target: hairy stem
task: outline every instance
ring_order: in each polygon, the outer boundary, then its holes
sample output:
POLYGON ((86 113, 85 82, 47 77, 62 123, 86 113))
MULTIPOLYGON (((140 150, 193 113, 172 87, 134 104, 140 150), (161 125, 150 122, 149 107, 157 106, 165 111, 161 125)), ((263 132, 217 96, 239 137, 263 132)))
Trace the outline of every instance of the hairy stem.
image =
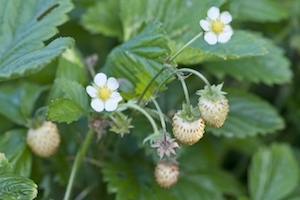
POLYGON ((154 131, 154 133, 157 133, 158 135, 159 131, 156 124, 154 120, 147 112, 147 111, 138 105, 131 103, 123 103, 125 104, 121 104, 120 103, 119 108, 126 107, 132 108, 139 111, 147 118, 151 125, 154 131))
POLYGON ((86 152, 92 138, 94 132, 91 128, 88 132, 83 144, 78 151, 76 155, 75 161, 74 161, 69 179, 66 192, 64 198, 64 200, 69 200, 71 196, 72 187, 75 179, 76 174, 82 162, 84 156, 86 152))
POLYGON ((177 57, 184 49, 195 41, 200 37, 202 36, 203 32, 201 32, 198 34, 187 43, 174 54, 168 61, 169 63, 177 57))
POLYGON ((158 114, 160 118, 162 128, 164 131, 165 133, 166 129, 166 125, 164 117, 161 109, 159 105, 155 99, 153 97, 152 100, 158 112, 158 114))
POLYGON ((187 68, 181 68, 177 70, 180 72, 186 72, 191 73, 197 76, 201 79, 202 79, 205 84, 209 87, 210 90, 211 86, 211 85, 204 75, 203 75, 199 72, 193 69, 187 68))

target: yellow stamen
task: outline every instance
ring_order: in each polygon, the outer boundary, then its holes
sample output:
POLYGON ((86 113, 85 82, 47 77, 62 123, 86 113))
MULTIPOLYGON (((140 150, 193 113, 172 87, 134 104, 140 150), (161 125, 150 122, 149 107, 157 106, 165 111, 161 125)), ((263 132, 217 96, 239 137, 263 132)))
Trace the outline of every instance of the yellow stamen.
POLYGON ((107 86, 107 85, 104 86, 99 88, 98 91, 98 95, 101 100, 105 101, 110 98, 110 96, 112 92, 107 86))
POLYGON ((225 24, 218 19, 211 22, 212 31, 217 34, 221 34, 219 33, 223 32, 223 30, 225 26, 225 24))

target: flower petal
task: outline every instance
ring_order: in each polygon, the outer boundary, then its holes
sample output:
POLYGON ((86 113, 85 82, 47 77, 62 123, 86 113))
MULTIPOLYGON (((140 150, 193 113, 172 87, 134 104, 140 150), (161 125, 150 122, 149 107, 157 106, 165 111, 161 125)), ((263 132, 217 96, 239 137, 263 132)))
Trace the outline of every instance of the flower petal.
POLYGON ((214 6, 210 8, 207 13, 208 18, 210 18, 212 20, 217 20, 215 19, 219 18, 220 14, 220 12, 219 8, 218 8, 214 6))
POLYGON ((122 97, 119 92, 112 92, 112 93, 109 100, 112 100, 117 102, 117 103, 121 101, 122 99, 122 97))
POLYGON ((217 43, 218 39, 217 40, 217 35, 212 32, 208 32, 204 35, 204 39, 208 44, 213 45, 215 45, 217 43))
POLYGON ((224 31, 218 35, 218 42, 223 43, 224 43, 228 42, 231 38, 233 34, 233 31, 230 25, 226 25, 224 28, 224 31))
POLYGON ((95 75, 94 79, 94 83, 98 86, 100 87, 105 85, 107 81, 107 78, 106 74, 102 73, 99 73, 95 75))
POLYGON ((206 20, 200 20, 199 25, 200 23, 200 25, 204 31, 209 31, 211 27, 211 24, 206 20))
POLYGON ((89 95, 89 96, 93 98, 97 96, 97 90, 93 87, 89 85, 89 86, 86 87, 86 91, 89 95))
POLYGON ((104 105, 105 106, 105 110, 111 112, 109 111, 113 111, 116 110, 118 106, 118 102, 113 100, 107 100, 104 105))
POLYGON ((233 33, 232 31, 227 31, 229 32, 223 32, 218 35, 218 42, 223 43, 225 43, 229 41, 233 33))
POLYGON ((225 24, 227 24, 231 22, 232 21, 232 17, 228 11, 224 11, 226 12, 222 12, 220 16, 220 20, 225 24))
POLYGON ((107 84, 108 88, 112 90, 114 90, 118 89, 119 85, 118 81, 115 79, 117 78, 111 77, 109 79, 108 77, 107 84))
POLYGON ((98 112, 102 112, 104 109, 104 102, 99 99, 93 99, 91 102, 91 106, 94 110, 98 112))

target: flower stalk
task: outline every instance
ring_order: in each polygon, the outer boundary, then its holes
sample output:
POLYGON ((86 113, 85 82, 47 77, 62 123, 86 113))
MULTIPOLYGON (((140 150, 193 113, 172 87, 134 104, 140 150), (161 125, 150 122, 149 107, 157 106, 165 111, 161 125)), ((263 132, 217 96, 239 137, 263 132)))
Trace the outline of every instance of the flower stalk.
POLYGON ((88 132, 83 144, 79 150, 78 151, 76 155, 75 161, 74 161, 69 179, 66 191, 64 198, 64 200, 70 200, 71 196, 72 187, 75 179, 76 174, 82 162, 84 155, 85 155, 91 140, 94 132, 91 128, 88 132))

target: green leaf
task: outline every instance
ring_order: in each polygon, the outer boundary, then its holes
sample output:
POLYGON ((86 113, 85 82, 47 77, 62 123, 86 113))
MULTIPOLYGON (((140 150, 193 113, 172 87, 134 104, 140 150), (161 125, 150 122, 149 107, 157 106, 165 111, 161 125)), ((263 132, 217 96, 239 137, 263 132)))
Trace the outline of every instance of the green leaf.
POLYGON ((56 0, 34 0, 29 3, 24 1, 17 0, 17 1, 4 0, 0 2, 0 19, 2 19, 0 26, 0 80, 5 80, 22 76, 34 73, 42 69, 45 63, 49 63, 54 58, 61 54, 65 49, 73 44, 74 40, 70 38, 60 38, 55 40, 45 47, 43 41, 47 40, 54 36, 57 32, 56 26, 63 24, 67 19, 66 13, 72 9, 72 5, 69 0, 62 1, 56 0))
POLYGON ((17 130, 12 130, 7 132, 0 136, 0 152, 4 152, 6 156, 9 161, 12 165, 14 170, 14 173, 27 177, 31 174, 32 159, 30 150, 27 146, 26 139, 26 130, 22 129, 15 129, 17 130))
POLYGON ((21 125, 27 125, 27 120, 31 117, 32 111, 36 101, 40 95, 48 87, 42 87, 38 85, 32 83, 24 82, 18 81, 20 82, 3 84, 0 87, 0 103, 1 107, 0 112, 1 114, 9 119, 14 122, 21 125))
POLYGON ((227 89, 224 91, 228 92, 227 96, 229 103, 230 107, 230 111, 228 116, 224 124, 221 128, 215 128, 207 127, 209 131, 216 135, 223 135, 229 137, 234 137, 243 138, 247 136, 253 136, 259 134, 264 134, 271 133, 284 127, 284 121, 277 112, 275 108, 265 101, 252 94, 243 91, 232 89, 227 89))
POLYGON ((70 123, 79 119, 79 118, 83 112, 83 109, 75 102, 71 100, 66 98, 61 98, 63 99, 57 99, 53 101, 49 107, 48 115, 48 119, 53 120, 51 121, 65 122, 69 124, 70 123))
MULTIPOLYGON (((181 53, 176 57, 176 62, 189 65, 199 63, 206 61, 213 61, 223 59, 223 60, 233 59, 237 59, 247 57, 259 56, 263 55, 267 53, 265 46, 265 42, 261 36, 247 32, 243 31, 235 30, 233 35, 230 41, 225 44, 221 44, 211 45, 207 44, 202 37, 194 42, 181 53)), ((187 32, 181 36, 183 37, 178 37, 174 40, 170 41, 170 47, 172 50, 172 54, 179 50, 182 46, 194 37, 198 32, 187 32)))
POLYGON ((37 190, 37 185, 31 180, 27 178, 18 175, 12 174, 8 175, 0 175, 0 191, 1 197, 0 195, 0 200, 8 200, 23 199, 30 200, 34 199, 37 195, 38 191, 37 190))
POLYGON ((3 175, 8 174, 12 174, 13 172, 13 168, 11 164, 9 162, 7 158, 6 158, 4 153, 0 153, 0 176, 3 175))
MULTIPOLYGON (((109 54, 106 66, 108 69, 109 74, 115 77, 128 79, 135 87, 135 94, 130 94, 133 96, 139 95, 143 92, 147 85, 150 81, 163 67, 163 65, 169 51, 167 44, 167 40, 162 29, 160 27, 160 23, 149 23, 141 27, 141 32, 131 39, 125 43, 117 47, 109 54)), ((149 97, 152 93, 153 89, 165 81, 167 77, 172 73, 168 71, 165 71, 159 75, 148 91, 145 97, 149 97)))
POLYGON ((82 85, 74 81, 66 79, 56 79, 57 86, 65 93, 66 98, 68 98, 71 100, 72 100, 78 104, 83 110, 87 110, 88 108, 88 101, 87 94, 85 90, 82 85))
POLYGON ((285 19, 289 16, 289 12, 281 1, 267 0, 255 0, 251 1, 245 0, 231 0, 230 3, 230 12, 232 15, 234 20, 243 21, 264 22, 277 22, 281 20, 285 19))
POLYGON ((213 62, 205 64, 205 67, 212 73, 223 78, 227 74, 239 80, 240 81, 244 80, 248 80, 255 83, 262 82, 269 85, 274 84, 281 84, 290 82, 292 78, 292 73, 288 59, 284 57, 284 53, 282 49, 276 46, 269 40, 265 39, 266 41, 266 47, 269 53, 265 55, 249 58, 244 58, 236 60, 223 61, 213 62))
POLYGON ((115 36, 121 39, 123 35, 122 26, 119 16, 119 0, 108 0, 106 1, 102 1, 97 3, 96 5, 89 8, 82 18, 81 23, 84 28, 88 30, 92 33, 102 33, 105 35, 111 36, 115 36))
POLYGON ((258 151, 253 157, 251 166, 249 172, 249 185, 250 195, 252 200, 277 200, 282 199, 288 196, 296 187, 298 183, 299 179, 299 167, 290 147, 288 145, 280 144, 274 144, 269 148, 263 148, 258 151))
MULTIPOLYGON (((73 49, 67 49, 58 60, 58 65, 56 73, 55 79, 68 79, 68 80, 77 82, 80 84, 86 84, 87 76, 87 71, 80 57, 78 52, 77 52, 73 49)), ((58 98, 62 98, 66 96, 64 92, 56 82, 53 84, 47 99, 47 104, 50 104, 51 101, 58 98)))

